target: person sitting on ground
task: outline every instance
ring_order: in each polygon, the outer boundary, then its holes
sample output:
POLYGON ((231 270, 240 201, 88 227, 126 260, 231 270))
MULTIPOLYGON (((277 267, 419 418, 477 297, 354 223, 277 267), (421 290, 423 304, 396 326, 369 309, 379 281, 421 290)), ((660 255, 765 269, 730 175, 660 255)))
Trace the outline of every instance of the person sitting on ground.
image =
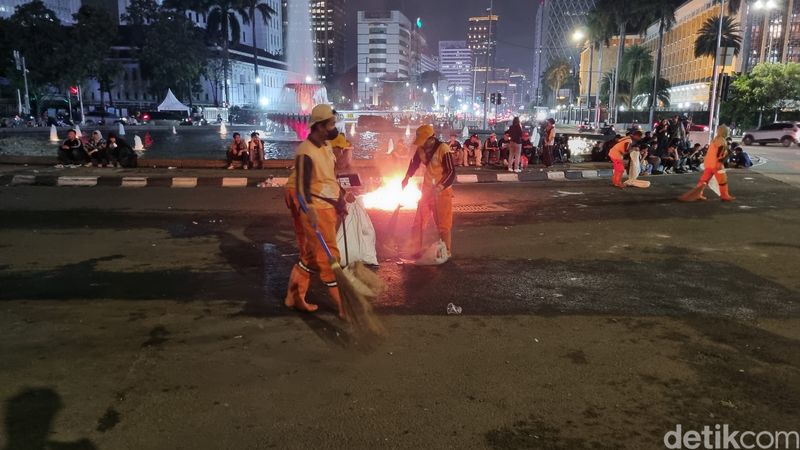
POLYGON ((246 143, 241 138, 240 133, 236 132, 233 135, 233 141, 228 148, 226 153, 227 161, 227 169, 234 169, 234 160, 240 160, 243 169, 248 169, 249 161, 250 158, 246 143))
POLYGON ((461 166, 466 166, 464 150, 460 142, 458 142, 456 133, 451 133, 449 143, 448 143, 453 161, 453 162, 456 167, 461 166))
POLYGON ((602 141, 596 141, 591 150, 591 161, 596 162, 602 162, 607 160, 607 153, 605 153, 603 149, 603 145, 602 141))
POLYGON ((93 166, 96 167, 100 166, 105 167, 109 165, 110 163, 105 141, 102 137, 100 130, 95 130, 84 146, 93 166))
POLYGON ((509 161, 511 141, 510 131, 506 131, 503 136, 499 143, 499 161, 501 162, 503 167, 508 167, 509 161))
POLYGON ((482 164, 487 165, 497 165, 499 161, 499 143, 496 137, 496 133, 491 133, 489 137, 485 140, 483 144, 482 155, 482 164))
POLYGON ((69 129, 67 135, 69 135, 59 148, 58 153, 58 166, 88 164, 89 159, 82 142, 77 137, 77 132, 73 129, 69 129))
POLYGON ((689 170, 694 171, 698 171, 699 167, 702 161, 703 154, 701 144, 697 143, 689 150, 687 158, 687 166, 689 170))
POLYGON ((464 142, 463 146, 465 150, 464 166, 468 166, 473 165, 477 167, 481 167, 481 150, 480 152, 481 143, 479 138, 477 134, 473 134, 468 140, 464 142))
POLYGON ((528 164, 538 164, 538 157, 536 147, 531 140, 528 132, 523 132, 521 146, 522 155, 526 157, 528 161, 528 164))
POLYGON ((353 146, 346 138, 345 134, 340 132, 337 137, 332 140, 328 141, 328 143, 331 147, 335 158, 335 172, 337 176, 341 174, 352 174, 354 171, 352 167, 353 151, 353 146))
POLYGON ((643 143, 639 145, 640 159, 640 175, 652 175, 653 167, 648 158, 649 155, 650 145, 643 143))
POLYGON ((661 157, 664 168, 663 173, 673 173, 677 171, 679 155, 678 154, 678 147, 679 143, 678 139, 673 139, 669 144, 664 155, 661 157))
POLYGON ((123 139, 118 137, 114 132, 110 133, 106 142, 107 151, 111 158, 114 167, 120 166, 124 168, 135 168, 138 164, 138 156, 131 146, 123 139))
POLYGON ((729 164, 730 167, 739 168, 749 168, 753 166, 753 162, 747 152, 745 152, 741 146, 736 146, 734 150, 734 154, 730 157, 729 164))
POLYGON ((251 139, 248 145, 248 151, 250 155, 250 167, 259 169, 263 169, 263 162, 265 157, 264 150, 264 143, 260 140, 260 136, 258 132, 254 132, 250 134, 251 139))

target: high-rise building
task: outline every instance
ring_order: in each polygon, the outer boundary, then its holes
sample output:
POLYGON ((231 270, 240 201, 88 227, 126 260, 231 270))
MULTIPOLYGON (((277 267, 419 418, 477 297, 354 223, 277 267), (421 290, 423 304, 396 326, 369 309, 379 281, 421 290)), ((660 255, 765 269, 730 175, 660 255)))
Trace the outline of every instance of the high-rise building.
MULTIPOLYGON (((378 104, 382 94, 384 83, 393 82, 404 83, 420 73, 423 67, 422 55, 427 54, 425 41, 419 26, 421 22, 414 24, 400 11, 393 10, 389 11, 359 11, 357 23, 357 59, 358 89, 357 96, 362 103, 378 104)), ((426 66, 431 62, 427 61, 426 66)))
POLYGON ((466 41, 439 41, 439 71, 448 82, 448 90, 460 97, 470 98, 472 95, 472 76, 473 54, 471 49, 467 47, 466 41))
MULTIPOLYGON (((536 47, 539 68, 538 79, 542 76, 552 62, 561 59, 567 60, 573 67, 577 69, 579 62, 580 47, 578 43, 573 42, 571 38, 575 30, 584 26, 587 13, 594 7, 594 0, 542 0, 539 5, 542 16, 542 23, 540 45, 536 47)), ((539 79, 538 96, 543 90, 543 83, 539 79)), ((537 30, 537 35, 541 32, 537 30)))
POLYGON ((345 40, 347 25, 345 11, 346 0, 311 0, 310 10, 311 14, 315 54, 315 63, 318 79, 322 82, 329 80, 336 74, 344 71, 345 40))
MULTIPOLYGON (((70 24, 74 23, 73 14, 77 13, 81 5, 81 0, 43 0, 44 5, 55 13, 59 20, 64 24, 70 24)), ((14 14, 16 7, 29 3, 31 1, 21 0, 2 0, 0 3, 0 17, 7 18, 14 14)))
POLYGON ((790 0, 780 1, 768 0, 742 3, 738 21, 742 26, 743 32, 742 55, 748 55, 748 59, 742 58, 739 65, 739 71, 746 72, 758 63, 769 62, 777 63, 800 62, 800 0, 790 0))
POLYGON ((536 17, 534 25, 534 41, 533 68, 531 76, 531 80, 532 100, 538 105, 543 101, 542 94, 542 78, 543 71, 542 67, 543 51, 542 45, 543 31, 544 0, 539 0, 536 12, 536 17))
POLYGON ((483 16, 477 16, 469 17, 467 27, 466 40, 468 48, 473 52, 473 83, 476 93, 483 93, 486 87, 487 80, 492 80, 492 69, 495 64, 497 41, 497 32, 499 17, 497 14, 487 15, 483 16))

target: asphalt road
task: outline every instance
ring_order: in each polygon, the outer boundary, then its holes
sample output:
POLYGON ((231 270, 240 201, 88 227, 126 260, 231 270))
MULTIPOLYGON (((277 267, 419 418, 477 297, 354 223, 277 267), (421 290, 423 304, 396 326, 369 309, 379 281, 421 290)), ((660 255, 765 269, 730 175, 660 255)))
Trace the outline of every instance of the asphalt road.
POLYGON ((127 449, 386 448, 620 448, 639 449, 664 448, 663 435, 680 423, 685 430, 722 423, 741 430, 793 430, 800 419, 800 268, 798 263, 800 204, 795 186, 758 173, 766 167, 730 173, 734 203, 680 203, 673 200, 695 183, 700 174, 653 177, 651 189, 612 190, 607 180, 458 186, 455 203, 462 210, 478 205, 495 212, 455 214, 454 259, 441 267, 425 268, 401 263, 412 213, 401 214, 396 234, 401 254, 389 247, 388 213, 372 212, 382 261, 378 272, 391 289, 376 305, 390 332, 386 339, 365 341, 336 319, 319 285, 309 294, 323 305, 318 315, 297 315, 281 307, 289 270, 297 255, 280 189, 165 189, 0 187, 0 356, 0 397, 3 419, 0 448, 39 449, 49 442, 81 448, 127 449), (463 307, 463 315, 445 315, 449 302, 463 307))

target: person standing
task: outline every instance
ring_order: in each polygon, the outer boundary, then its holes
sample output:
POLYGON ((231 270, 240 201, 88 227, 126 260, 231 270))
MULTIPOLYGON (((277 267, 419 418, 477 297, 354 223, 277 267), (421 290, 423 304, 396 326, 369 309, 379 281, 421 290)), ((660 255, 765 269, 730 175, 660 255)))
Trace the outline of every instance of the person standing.
POLYGON ((546 167, 549 167, 553 165, 553 156, 556 134, 555 123, 556 123, 554 118, 548 118, 543 138, 544 142, 543 149, 543 162, 546 167))
MULTIPOLYGON (((642 130, 637 130, 620 139, 609 151, 609 158, 612 160, 613 168, 612 185, 621 189, 625 187, 622 182, 622 178, 625 171, 624 156, 628 152, 632 145, 638 147, 638 143, 641 139, 643 135, 642 130)), ((636 156, 638 159, 638 151, 636 156)))
POLYGON ((247 145, 241 138, 240 133, 236 132, 233 135, 233 141, 228 148, 226 153, 227 159, 227 169, 233 169, 234 165, 233 164, 235 160, 241 160, 242 169, 247 170, 248 168, 250 158, 247 145))
POLYGON ((716 136, 710 143, 703 162, 704 166, 704 171, 699 182, 695 188, 682 195, 679 199, 682 201, 690 201, 705 200, 704 191, 712 177, 716 177, 720 191, 720 197, 722 201, 732 201, 736 198, 730 195, 728 185, 727 175, 724 169, 723 161, 729 156, 729 149, 727 141, 729 131, 728 127, 724 125, 720 125, 717 130, 716 136))
POLYGON ((260 139, 260 134, 254 131, 251 135, 251 139, 248 145, 248 150, 250 157, 250 167, 253 168, 262 169, 265 156, 264 149, 264 143, 260 139))
POLYGON ((514 172, 518 173, 522 171, 521 148, 523 137, 523 131, 521 126, 519 117, 514 117, 512 124, 508 131, 511 141, 510 146, 510 153, 508 165, 508 170, 514 172))
POLYGON ((332 149, 327 141, 335 139, 339 134, 336 125, 336 113, 327 103, 313 107, 309 120, 310 134, 297 146, 294 167, 287 181, 285 192, 285 202, 292 216, 296 238, 300 252, 300 258, 291 271, 287 294, 284 303, 287 307, 308 312, 316 311, 319 306, 307 302, 305 298, 313 273, 318 272, 338 310, 340 318, 345 318, 337 283, 326 252, 316 236, 317 231, 321 234, 335 260, 340 259, 337 243, 337 223, 339 215, 346 215, 346 207, 342 189, 335 176, 335 160, 332 149))
POLYGON ((438 230, 439 236, 446 246, 448 257, 452 257, 452 241, 451 232, 453 219, 452 208, 453 190, 452 186, 455 179, 455 169, 448 145, 438 140, 431 125, 422 125, 417 129, 414 143, 417 147, 402 183, 404 190, 409 180, 422 164, 425 168, 422 186, 422 197, 419 202, 413 227, 418 239, 418 251, 422 251, 423 241, 423 234, 428 218, 432 213, 438 230))

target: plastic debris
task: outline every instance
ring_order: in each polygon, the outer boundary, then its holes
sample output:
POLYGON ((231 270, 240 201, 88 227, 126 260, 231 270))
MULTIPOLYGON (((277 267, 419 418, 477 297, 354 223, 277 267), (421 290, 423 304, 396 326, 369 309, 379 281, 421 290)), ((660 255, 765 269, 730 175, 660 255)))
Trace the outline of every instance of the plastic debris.
POLYGON ((447 314, 450 315, 460 315, 462 312, 462 308, 450 302, 447 306, 447 314))
POLYGON ((173 170, 177 169, 177 167, 171 166, 170 167, 169 165, 168 170, 173 170))

